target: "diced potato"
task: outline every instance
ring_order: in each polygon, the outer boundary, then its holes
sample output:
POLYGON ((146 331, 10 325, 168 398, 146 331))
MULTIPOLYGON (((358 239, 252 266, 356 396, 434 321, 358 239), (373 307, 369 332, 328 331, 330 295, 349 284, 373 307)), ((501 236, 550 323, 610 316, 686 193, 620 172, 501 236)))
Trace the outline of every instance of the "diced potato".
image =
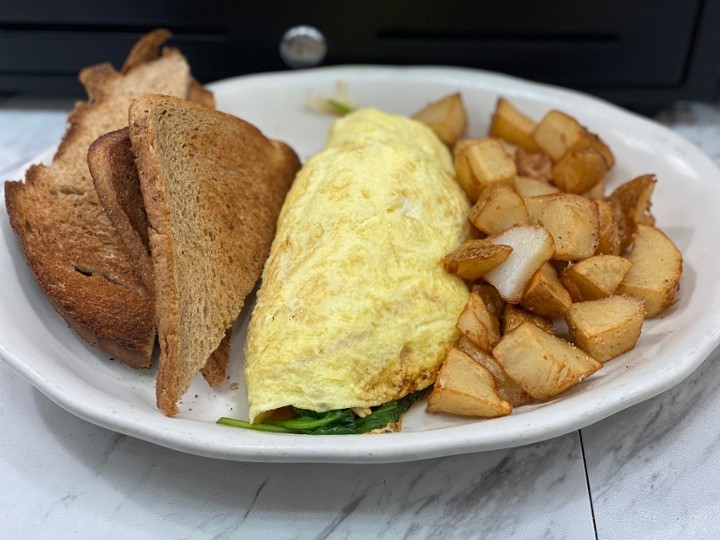
POLYGON ((495 287, 486 282, 477 282, 472 285, 471 293, 479 295, 483 300, 485 305, 489 311, 499 319, 503 312, 506 303, 495 287))
POLYGON ((456 325, 459 331, 482 350, 487 351, 500 339, 500 326, 498 318, 489 310, 481 296, 476 293, 471 293, 467 304, 463 311, 460 315, 456 325))
POLYGON ((468 149, 477 144, 477 140, 472 140, 464 143, 456 145, 459 149, 453 152, 455 169, 456 173, 456 178, 459 184, 465 192, 472 204, 478 199, 482 186, 479 181, 475 178, 469 162, 467 158, 468 149))
POLYGON ((497 138, 494 138, 503 148, 508 155, 515 161, 515 157, 518 151, 522 151, 519 147, 505 140, 497 138))
POLYGON ((564 156, 566 152, 580 141, 584 137, 586 130, 579 122, 572 117, 562 112, 555 110, 551 110, 538 122, 531 136, 540 150, 540 151, 550 156, 553 161, 557 161, 564 156))
POLYGON ((656 181, 655 175, 650 174, 640 176, 617 187, 607 199, 612 206, 620 237, 621 254, 629 244, 637 224, 654 225, 654 219, 650 213, 651 199, 656 181))
POLYGON ((560 260, 577 260, 586 258, 595 254, 599 241, 599 221, 598 208, 595 202, 579 195, 562 193, 553 195, 525 198, 526 207, 533 221, 543 227, 552 235, 555 245, 555 253, 552 258, 560 260))
POLYGON ((615 164, 615 159, 614 155, 609 147, 605 142, 601 140, 599 136, 587 130, 586 129, 583 139, 579 144, 579 146, 591 146, 602 155, 606 163, 608 169, 612 169, 615 164))
POLYGON ((443 142, 449 146, 454 145, 459 138, 463 135, 467 127, 467 115, 460 93, 455 93, 429 104, 412 116, 414 119, 422 122, 430 127, 443 142))
POLYGON ((514 156, 518 176, 522 176, 544 181, 550 183, 553 179, 553 163, 549 156, 545 154, 528 152, 519 147, 514 156))
POLYGON ((510 379, 491 354, 480 349, 464 336, 462 336, 456 345, 457 348, 468 355, 475 361, 482 365, 491 372, 496 382, 496 391, 499 396, 513 407, 525 405, 531 401, 531 397, 511 379, 510 379))
POLYGON ((506 302, 519 303, 522 298, 527 284, 540 267, 551 258, 555 250, 552 237, 546 230, 541 227, 526 225, 513 227, 502 233, 486 238, 492 243, 511 246, 513 250, 505 261, 484 275, 483 279, 495 287, 506 302))
POLYGON ((486 239, 473 239, 466 242, 445 257, 444 262, 444 267, 447 272, 454 274, 468 281, 474 281, 506 260, 512 251, 512 247, 494 243, 486 239))
POLYGON ((574 301, 594 300, 604 298, 613 294, 632 265, 630 261, 622 257, 613 255, 596 255, 583 260, 569 266, 561 276, 561 281, 571 295, 574 301))
POLYGON ((549 334, 532 322, 525 322, 504 336, 491 352, 507 374, 534 399, 547 400, 559 394, 578 383, 599 369, 603 365, 578 348, 558 337, 549 334))
POLYGON ((472 202, 477 201, 481 191, 487 184, 500 183, 512 186, 516 175, 516 167, 513 159, 498 140, 490 138, 476 140, 474 143, 465 145, 455 157, 456 174, 459 182, 472 202))
POLYGON ((514 183, 515 190, 521 197, 531 197, 558 193, 561 191, 555 186, 542 180, 521 176, 517 176, 514 183))
POLYGON ((553 259, 548 262, 554 269, 559 277, 562 273, 573 263, 569 261, 555 260, 553 259))
POLYGON ((467 147, 483 139, 479 138, 460 138, 452 147, 452 151, 454 159, 459 154, 467 147))
POLYGON ((584 147, 572 148, 557 161, 551 170, 555 185, 565 192, 577 194, 582 194, 589 190, 602 181, 607 171, 607 165, 601 154, 592 147, 584 147))
POLYGON ((592 146, 604 157, 608 170, 614 166, 614 157, 608 146, 596 135, 590 132, 585 128, 574 118, 560 111, 552 110, 545 115, 536 126, 532 135, 533 139, 542 152, 548 155, 556 162, 562 158, 571 148, 592 146))
POLYGON ((606 181, 604 176, 600 181, 582 195, 588 198, 598 200, 604 200, 605 196, 606 181))
POLYGON ((598 209, 599 223, 598 247, 597 254, 618 255, 622 252, 621 246, 622 240, 620 226, 626 227, 627 220, 623 216, 619 203, 613 203, 598 198, 595 202, 598 209))
POLYGON ((503 316, 503 326, 502 333, 503 335, 511 331, 525 322, 532 322, 550 334, 554 334, 554 324, 551 319, 531 312, 512 304, 506 304, 503 316))
POLYGON ((626 295, 615 295, 600 299, 574 303, 566 315, 568 328, 577 346, 599 361, 604 362, 634 348, 640 335, 642 326, 645 316, 645 310, 642 300, 626 295))
POLYGON ((427 413, 448 413, 457 415, 477 417, 496 417, 509 415, 513 407, 496 393, 496 382, 490 371, 463 352, 456 348, 451 348, 438 373, 435 385, 428 399, 427 408, 427 413))
POLYGON ((485 187, 481 192, 477 201, 470 211, 469 220, 481 231, 490 235, 498 233, 517 225, 526 225, 530 223, 530 218, 522 198, 513 188, 504 184, 493 184, 485 187))
POLYGON ((626 294, 643 300, 646 311, 646 317, 651 318, 657 316, 673 303, 675 295, 679 287, 682 270, 682 255, 672 241, 660 230, 654 227, 645 225, 638 225, 632 240, 632 248, 627 258, 633 264, 616 290, 618 294, 626 294))
POLYGON ((623 254, 632 241, 632 236, 635 230, 636 225, 622 206, 618 200, 608 198, 606 199, 610 206, 612 212, 612 216, 618 236, 618 254, 623 254))
POLYGON ((518 146, 532 152, 538 152, 539 150, 532 137, 532 133, 535 127, 535 122, 527 116, 514 107, 510 102, 503 98, 499 98, 494 111, 490 128, 490 136, 502 139, 518 146))
POLYGON ((570 294, 559 280, 558 275, 554 267, 550 263, 545 263, 541 267, 535 274, 529 282, 524 293, 520 304, 525 308, 535 313, 545 317, 554 318, 562 317, 568 310, 572 302, 570 294))
POLYGON ((652 194, 657 180, 655 174, 646 174, 635 178, 620 185, 613 191, 609 198, 617 200, 621 205, 623 209, 635 223, 641 223, 644 215, 649 214, 652 194))

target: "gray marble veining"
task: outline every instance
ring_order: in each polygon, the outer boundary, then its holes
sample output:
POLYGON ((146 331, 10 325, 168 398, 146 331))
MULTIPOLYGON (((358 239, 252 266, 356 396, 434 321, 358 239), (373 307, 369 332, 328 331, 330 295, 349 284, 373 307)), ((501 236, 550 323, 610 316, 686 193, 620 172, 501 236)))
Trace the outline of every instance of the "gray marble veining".
POLYGON ((720 104, 694 103, 680 103, 673 107, 669 108, 657 115, 656 120, 660 123, 665 125, 692 142, 697 146, 717 164, 720 165, 720 104))
POLYGON ((587 467, 599 538, 605 540, 660 538, 716 539, 720 533, 720 458, 720 433, 717 420, 720 415, 720 350, 716 350, 700 369, 679 385, 655 398, 618 414, 583 430, 587 467))

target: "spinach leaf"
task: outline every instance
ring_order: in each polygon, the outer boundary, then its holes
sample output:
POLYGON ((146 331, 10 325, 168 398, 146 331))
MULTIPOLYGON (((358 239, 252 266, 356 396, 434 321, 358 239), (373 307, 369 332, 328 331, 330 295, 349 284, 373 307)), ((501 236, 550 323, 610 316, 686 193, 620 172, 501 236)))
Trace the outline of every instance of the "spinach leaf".
POLYGON ((262 423, 255 423, 224 417, 220 418, 216 423, 228 426, 269 432, 320 435, 334 435, 367 433, 374 430, 385 428, 388 424, 397 422, 402 414, 408 410, 412 404, 426 393, 422 390, 408 395, 400 399, 391 401, 376 407, 371 408, 371 413, 363 417, 359 417, 349 409, 318 412, 302 409, 293 409, 294 418, 279 420, 268 420, 262 423))
POLYGON ((390 423, 397 422, 402 414, 408 410, 412 404, 420 398, 423 393, 422 391, 410 394, 398 400, 394 400, 374 408, 370 414, 362 418, 358 418, 355 423, 357 433, 366 433, 374 430, 383 428, 390 423))

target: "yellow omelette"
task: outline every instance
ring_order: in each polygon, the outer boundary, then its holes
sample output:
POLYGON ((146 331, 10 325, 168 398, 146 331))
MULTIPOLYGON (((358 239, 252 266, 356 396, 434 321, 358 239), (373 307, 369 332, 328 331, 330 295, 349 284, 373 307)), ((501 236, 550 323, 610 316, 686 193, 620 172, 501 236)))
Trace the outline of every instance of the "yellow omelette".
POLYGON ((244 362, 251 421, 261 421, 266 413, 288 405, 320 412, 348 408, 365 408, 378 405, 432 385, 444 356, 457 338, 456 322, 469 297, 465 282, 443 271, 442 258, 467 238, 469 202, 455 179, 451 153, 428 127, 415 120, 364 108, 335 121, 326 148, 306 162, 290 190, 278 220, 276 236, 263 272, 262 283, 248 328, 244 362))

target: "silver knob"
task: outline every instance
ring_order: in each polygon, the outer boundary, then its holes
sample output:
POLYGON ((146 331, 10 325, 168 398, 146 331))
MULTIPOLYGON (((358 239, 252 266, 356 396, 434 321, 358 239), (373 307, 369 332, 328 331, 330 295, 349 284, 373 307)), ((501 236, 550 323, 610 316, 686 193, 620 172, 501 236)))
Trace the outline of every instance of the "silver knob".
POLYGON ((327 47, 324 35, 315 27, 303 25, 293 27, 286 31, 282 38, 279 49, 283 60, 290 68, 305 68, 319 65, 323 60, 327 51, 327 47))

